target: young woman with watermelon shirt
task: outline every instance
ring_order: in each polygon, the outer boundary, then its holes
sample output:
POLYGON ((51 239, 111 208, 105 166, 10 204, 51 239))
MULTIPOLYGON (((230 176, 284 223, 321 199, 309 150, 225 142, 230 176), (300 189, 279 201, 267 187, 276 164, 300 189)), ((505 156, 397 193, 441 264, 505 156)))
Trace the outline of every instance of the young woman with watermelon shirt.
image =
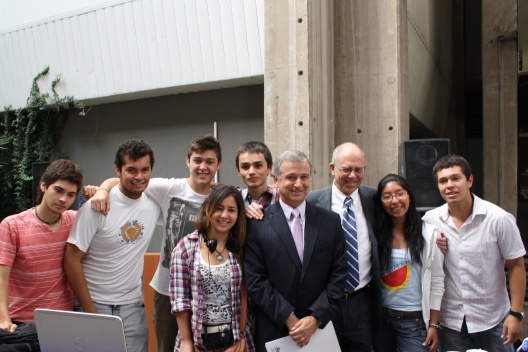
POLYGON ((377 209, 376 225, 382 282, 383 325, 374 346, 376 351, 403 351, 407 352, 420 351, 436 351, 438 347, 439 312, 444 289, 443 255, 435 243, 440 234, 435 227, 422 221, 415 205, 415 198, 406 180, 400 176, 390 173, 379 182, 376 199, 377 209))

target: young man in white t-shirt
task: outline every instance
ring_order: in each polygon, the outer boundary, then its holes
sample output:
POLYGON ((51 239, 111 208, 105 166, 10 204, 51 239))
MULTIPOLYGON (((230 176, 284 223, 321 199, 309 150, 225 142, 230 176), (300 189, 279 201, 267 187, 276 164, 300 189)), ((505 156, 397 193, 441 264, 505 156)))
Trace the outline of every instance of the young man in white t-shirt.
POLYGON ((142 280, 144 257, 158 221, 161 211, 155 200, 143 193, 149 184, 154 160, 153 152, 149 145, 139 140, 129 140, 119 147, 115 160, 116 172, 119 178, 119 186, 108 192, 113 206, 107 216, 91 210, 91 199, 80 209, 74 222, 69 236, 64 259, 64 269, 77 301, 84 312, 107 314, 121 317, 124 327, 128 352, 145 352, 148 348, 148 325, 143 301, 142 280))
MULTIPOLYGON (((189 178, 174 179, 156 178, 152 179, 145 193, 152 197, 161 208, 164 228, 164 238, 162 242, 160 261, 156 272, 150 284, 154 289, 154 323, 158 352, 173 352, 178 329, 175 317, 171 312, 169 292, 169 266, 172 250, 181 238, 193 232, 195 228, 195 217, 199 208, 209 193, 212 181, 221 164, 222 159, 220 143, 213 136, 206 135, 192 140, 189 146, 186 162, 190 172, 189 178)), ((106 191, 99 191, 92 199, 92 205, 94 210, 107 213, 110 206, 106 191)), ((108 179, 102 183, 100 188, 107 190, 116 184, 116 179, 108 179)))

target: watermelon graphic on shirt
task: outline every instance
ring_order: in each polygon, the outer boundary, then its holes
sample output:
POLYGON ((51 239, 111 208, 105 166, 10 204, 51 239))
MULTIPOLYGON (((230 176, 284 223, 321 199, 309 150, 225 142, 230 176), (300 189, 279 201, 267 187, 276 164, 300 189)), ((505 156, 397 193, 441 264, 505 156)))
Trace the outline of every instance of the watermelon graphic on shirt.
POLYGON ((386 289, 393 290, 399 290, 404 288, 407 284, 410 278, 411 270, 410 264, 406 264, 382 277, 382 284, 386 289))

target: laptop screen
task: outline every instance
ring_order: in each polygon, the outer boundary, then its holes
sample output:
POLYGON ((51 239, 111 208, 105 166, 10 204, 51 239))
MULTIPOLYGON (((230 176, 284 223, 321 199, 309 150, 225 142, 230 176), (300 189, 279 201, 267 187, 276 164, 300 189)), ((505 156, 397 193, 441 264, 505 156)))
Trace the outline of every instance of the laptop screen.
POLYGON ((69 352, 73 351, 96 352, 126 352, 126 346, 123 325, 120 317, 113 316, 71 311, 64 311, 45 309, 35 309, 35 320, 41 351, 46 352, 69 352))

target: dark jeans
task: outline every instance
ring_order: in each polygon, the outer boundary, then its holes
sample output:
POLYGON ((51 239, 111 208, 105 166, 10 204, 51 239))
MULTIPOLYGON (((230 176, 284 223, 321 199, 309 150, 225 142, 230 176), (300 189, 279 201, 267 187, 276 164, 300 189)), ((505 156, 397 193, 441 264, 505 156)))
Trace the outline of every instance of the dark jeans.
POLYGON ((210 334, 202 333, 202 341, 205 348, 207 350, 226 348, 234 344, 234 338, 232 330, 228 331, 210 334))

